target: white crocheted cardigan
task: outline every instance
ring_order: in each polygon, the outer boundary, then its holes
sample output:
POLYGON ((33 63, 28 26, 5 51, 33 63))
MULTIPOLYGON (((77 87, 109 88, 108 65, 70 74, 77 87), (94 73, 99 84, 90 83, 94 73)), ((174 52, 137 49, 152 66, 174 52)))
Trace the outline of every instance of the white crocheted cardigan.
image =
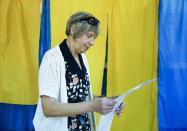
MULTIPOLYGON (((67 92, 66 88, 65 69, 65 64, 64 59, 60 50, 59 45, 55 47, 46 52, 41 63, 39 71, 39 96, 45 95, 52 97, 63 103, 67 103, 67 92)), ((68 131, 67 121, 67 117, 50 117, 46 118, 43 113, 41 103, 41 101, 40 96, 39 99, 38 104, 33 122, 36 131, 68 131)), ((83 61, 87 70, 89 75, 89 70, 87 60, 84 54, 82 54, 83 61)), ((90 99, 92 99, 91 87, 90 90, 90 99)))

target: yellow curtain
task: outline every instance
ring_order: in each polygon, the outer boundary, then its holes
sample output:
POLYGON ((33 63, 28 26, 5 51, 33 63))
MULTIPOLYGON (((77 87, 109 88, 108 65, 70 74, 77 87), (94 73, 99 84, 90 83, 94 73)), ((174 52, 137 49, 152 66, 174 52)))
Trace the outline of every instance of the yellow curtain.
MULTIPOLYGON (((121 0, 81 0, 77 1, 63 0, 59 1, 55 0, 51 2, 51 24, 52 46, 59 44, 65 37, 65 31, 66 23, 70 15, 78 11, 87 11, 93 14, 101 20, 101 33, 95 42, 95 45, 86 54, 89 62, 91 73, 91 80, 93 92, 98 95, 100 95, 102 82, 104 63, 106 39, 107 23, 107 18, 108 16, 109 40, 109 53, 108 76, 108 96, 114 96, 119 95, 123 92, 140 83, 149 79, 156 77, 157 67, 157 0, 125 0, 127 1, 121 0)), ((111 131, 116 131, 114 130, 123 131, 125 130, 130 131, 157 131, 156 96, 156 84, 152 84, 129 96, 125 101, 127 105, 124 112, 119 119, 115 115, 111 131)), ((97 113, 97 123, 99 119, 99 115, 97 113)))
MULTIPOLYGON (((126 91, 136 85, 147 80, 157 77, 157 12, 157 0, 140 0, 142 1, 134 0, 115 0, 112 4, 110 17, 109 30, 109 50, 108 85, 108 92, 110 96, 120 95, 122 91, 126 91)), ((157 125, 156 98, 157 100, 156 91, 156 84, 152 84, 128 96, 125 101, 126 107, 124 112, 120 118, 115 117, 113 123, 112 130, 115 131, 116 127, 119 131, 127 130, 128 131, 157 131, 157 125)))
POLYGON ((40 28, 39 30, 40 20, 40 14, 41 0, 0 0, 0 102, 6 103, 17 104, 36 104, 38 97, 37 77, 38 71, 38 54, 39 34, 40 28))

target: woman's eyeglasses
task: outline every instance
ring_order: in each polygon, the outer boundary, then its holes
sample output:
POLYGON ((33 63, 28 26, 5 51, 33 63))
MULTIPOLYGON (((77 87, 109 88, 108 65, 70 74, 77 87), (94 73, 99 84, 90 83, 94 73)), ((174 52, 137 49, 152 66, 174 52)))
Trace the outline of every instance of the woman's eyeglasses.
POLYGON ((85 22, 93 26, 97 26, 99 22, 100 23, 101 22, 94 17, 87 17, 85 18, 79 19, 73 22, 73 23, 78 22, 85 22))

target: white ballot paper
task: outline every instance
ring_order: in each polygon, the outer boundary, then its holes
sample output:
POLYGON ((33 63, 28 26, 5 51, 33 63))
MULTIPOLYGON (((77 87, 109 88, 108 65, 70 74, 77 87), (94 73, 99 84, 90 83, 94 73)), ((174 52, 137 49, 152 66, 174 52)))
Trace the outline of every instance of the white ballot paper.
POLYGON ((133 92, 141 88, 142 88, 147 85, 155 81, 156 81, 156 79, 152 79, 150 80, 149 80, 138 85, 132 88, 126 92, 124 93, 120 96, 115 99, 116 103, 117 102, 114 107, 113 111, 106 115, 101 115, 99 122, 98 130, 96 131, 110 131, 110 129, 112 122, 115 112, 115 111, 120 105, 127 96, 133 92))

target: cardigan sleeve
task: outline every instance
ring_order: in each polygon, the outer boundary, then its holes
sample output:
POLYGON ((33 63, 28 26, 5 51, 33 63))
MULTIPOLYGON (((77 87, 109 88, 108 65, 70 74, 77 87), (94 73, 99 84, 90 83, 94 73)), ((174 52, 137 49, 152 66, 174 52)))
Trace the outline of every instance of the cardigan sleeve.
POLYGON ((40 66, 39 73, 39 94, 40 96, 44 95, 52 97, 58 100, 59 96, 60 88, 59 84, 58 75, 60 72, 58 72, 58 65, 56 61, 55 62, 55 58, 54 55, 52 55, 47 52, 44 56, 42 62, 40 66))

